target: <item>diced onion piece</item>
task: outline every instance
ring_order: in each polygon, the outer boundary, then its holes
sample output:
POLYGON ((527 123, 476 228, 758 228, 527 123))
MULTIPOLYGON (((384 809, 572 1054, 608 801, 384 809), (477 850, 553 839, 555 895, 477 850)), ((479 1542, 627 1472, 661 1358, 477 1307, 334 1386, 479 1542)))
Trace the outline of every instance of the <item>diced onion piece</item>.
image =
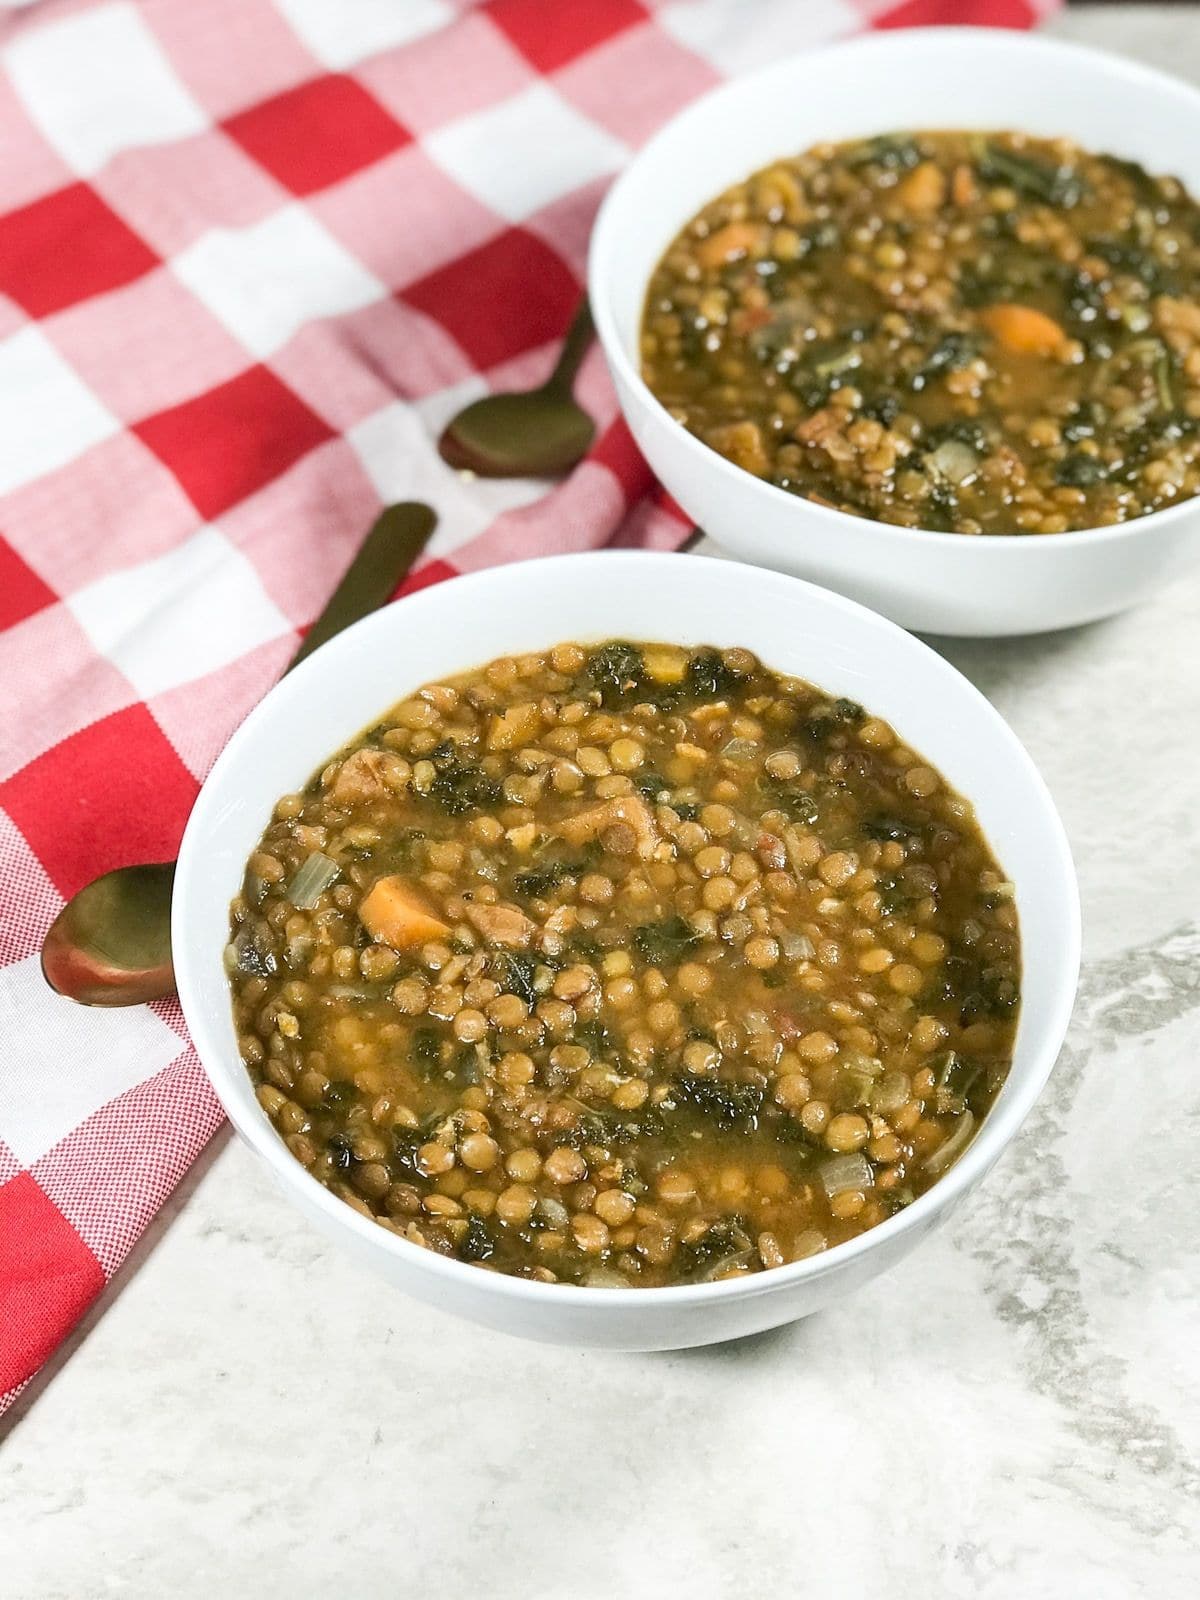
POLYGON ((881 1060, 856 1051, 847 1051, 842 1052, 839 1065, 844 1069, 874 1079, 880 1077, 884 1070, 881 1060))
POLYGON ((755 845, 761 830, 758 824, 745 817, 739 815, 735 817, 732 829, 728 837, 739 847, 749 850, 755 845))
POLYGON ((868 1159, 861 1152, 836 1156, 825 1162, 819 1170, 819 1175, 827 1193, 830 1198, 842 1192, 868 1189, 874 1187, 874 1172, 868 1159))
POLYGON ((842 1069, 838 1075, 838 1093, 839 1103, 847 1102, 856 1106, 870 1106, 872 1081, 869 1075, 852 1069, 842 1069))
POLYGON ((815 955, 815 947, 811 939, 804 935, 786 931, 780 935, 779 942, 784 955, 787 959, 795 959, 812 960, 815 955))
POLYGON ((570 1216, 566 1207, 557 1199, 547 1196, 542 1196, 537 1203, 537 1210, 540 1219, 554 1228, 566 1229, 570 1222, 570 1216))
POLYGON ((277 971, 276 957, 270 947, 260 948, 253 925, 246 923, 239 930, 234 939, 232 947, 236 960, 237 971, 256 977, 270 977, 277 971))
POLYGON ((757 748, 753 741, 740 738, 731 738, 721 749, 721 755, 729 760, 740 762, 746 762, 754 759, 757 748))
POLYGON ((926 1172, 935 1176, 940 1175, 954 1162, 969 1142, 974 1131, 975 1121, 973 1113, 968 1110, 963 1112, 953 1132, 947 1140, 927 1157, 923 1164, 926 1172))
POLYGON ((340 868, 333 860, 319 851, 311 853, 296 871, 287 890, 287 898, 299 909, 307 910, 315 907, 320 896, 338 877, 340 868))
POLYGON ((901 1110, 908 1102, 911 1096, 911 1080, 908 1074, 898 1070, 892 1070, 885 1073, 879 1081, 873 1085, 870 1097, 871 1110, 882 1116, 889 1116, 901 1110))
POLYGON ((939 474, 952 484, 961 485, 966 483, 976 475, 979 464, 978 456, 971 446, 961 441, 952 439, 941 442, 928 458, 929 462, 939 474))
POLYGON ((838 1080, 839 1094, 851 1093, 854 1105, 869 1105, 875 1081, 883 1072, 883 1065, 878 1059, 867 1056, 859 1052, 846 1051, 838 1064, 838 1080))
POLYGON ((702 1283, 713 1282, 725 1274, 749 1266, 756 1258, 756 1253, 752 1248, 721 1256, 715 1260, 696 1276, 695 1281, 702 1283))
POLYGON ((792 1252, 792 1260, 798 1260, 803 1259, 827 1249, 827 1241, 824 1235, 817 1229, 808 1229, 799 1234, 793 1241, 792 1252))
POLYGON ((622 1274, 611 1268, 595 1267, 588 1272, 583 1281, 586 1287, 615 1288, 624 1288, 629 1287, 628 1281, 622 1274))

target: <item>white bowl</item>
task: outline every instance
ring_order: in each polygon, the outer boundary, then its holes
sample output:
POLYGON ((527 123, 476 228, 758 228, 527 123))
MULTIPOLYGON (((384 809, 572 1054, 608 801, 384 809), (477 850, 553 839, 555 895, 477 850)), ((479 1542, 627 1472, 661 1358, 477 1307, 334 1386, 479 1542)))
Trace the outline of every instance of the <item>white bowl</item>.
POLYGON ((621 1349, 675 1348, 729 1339, 804 1316, 898 1261, 984 1176, 1019 1127, 1054 1064, 1068 1023, 1077 977, 1080 933, 1077 888, 1066 838, 1049 794, 1025 751, 988 702, 940 656, 884 619, 825 590, 758 568, 708 559, 629 552, 558 557, 490 570, 427 589, 377 613, 332 641, 276 686, 230 741, 204 785, 183 838, 174 890, 172 933, 179 996, 202 1061, 232 1122, 302 1210, 400 1288, 493 1328, 553 1342, 621 1349), (479 1270, 410 1244, 361 1216, 316 1182, 291 1156, 259 1106, 238 1053, 223 959, 230 901, 278 796, 299 788, 336 748, 418 686, 507 654, 540 649, 562 640, 595 641, 611 637, 749 646, 767 665, 858 701, 887 720, 976 805, 980 821, 1016 891, 1023 941, 1023 994, 1014 1064, 999 1098, 961 1161, 908 1209, 866 1234, 816 1257, 741 1281, 656 1289, 592 1289, 531 1282, 479 1270))
POLYGON ((1032 633, 1094 620, 1139 602, 1200 558, 1200 499, 1189 500, 1120 526, 1044 536, 970 536, 902 529, 828 509, 752 477, 707 447, 671 418, 640 378, 638 336, 648 279, 675 234, 707 201, 758 168, 824 140, 839 141, 897 129, 959 128, 1008 129, 1071 137, 1087 148, 1141 161, 1150 171, 1175 174, 1200 197, 1200 93, 1179 81, 1114 56, 1035 36, 982 29, 947 28, 888 31, 789 59, 706 95, 668 124, 638 155, 609 192, 594 229, 589 262, 589 292, 595 320, 626 419, 651 468, 690 516, 719 543, 746 559, 817 580, 884 612, 905 627, 957 635, 1032 633))

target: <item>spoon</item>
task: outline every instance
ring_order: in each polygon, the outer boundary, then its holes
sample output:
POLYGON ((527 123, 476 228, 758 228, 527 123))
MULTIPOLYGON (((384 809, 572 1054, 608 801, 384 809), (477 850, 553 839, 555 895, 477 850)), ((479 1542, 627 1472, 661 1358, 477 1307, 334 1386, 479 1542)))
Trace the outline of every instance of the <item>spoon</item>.
MULTIPOLYGON (((50 986, 64 996, 92 1006, 130 1006, 175 993, 171 948, 170 911, 175 862, 125 866, 108 872, 79 890, 65 905, 47 931, 42 948, 42 971, 50 986)), ((413 501, 384 508, 334 592, 285 671, 290 671, 322 644, 387 601, 427 543, 438 520, 429 505, 413 501)))
POLYGON ((452 467, 488 477, 555 476, 566 473, 585 455, 595 435, 595 423, 572 397, 572 382, 595 333, 587 299, 582 301, 572 321, 554 370, 541 387, 525 392, 489 395, 469 405, 448 422, 437 445, 442 458, 452 467))

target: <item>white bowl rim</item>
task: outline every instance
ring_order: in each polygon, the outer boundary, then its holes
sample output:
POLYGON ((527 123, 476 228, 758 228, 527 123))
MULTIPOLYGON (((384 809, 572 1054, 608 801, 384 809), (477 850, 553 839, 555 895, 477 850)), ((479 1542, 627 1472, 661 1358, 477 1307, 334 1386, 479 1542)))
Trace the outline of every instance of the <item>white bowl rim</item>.
POLYGON ((931 546, 970 537, 972 549, 991 552, 983 559, 998 560, 1006 551, 1048 543, 1055 548, 1097 545, 1119 541, 1142 529, 1165 526, 1200 505, 1200 493, 1118 524, 1063 531, 1052 535, 1020 534, 965 535, 951 531, 904 527, 829 507, 807 496, 794 495, 739 468, 680 424, 648 387, 621 340, 606 293, 607 269, 616 214, 631 173, 691 120, 706 118, 715 106, 739 99, 759 84, 811 67, 819 71, 822 61, 870 52, 901 53, 931 44, 1038 52, 1070 62, 1118 72, 1128 79, 1190 101, 1200 116, 1200 89, 1171 74, 1097 47, 1023 31, 982 26, 932 26, 868 32, 796 53, 755 72, 729 80, 696 98, 667 122, 638 151, 606 193, 595 220, 588 255, 588 296, 598 336, 607 360, 639 398, 658 414, 674 437, 692 457, 742 487, 744 493, 762 493, 779 504, 801 502, 805 508, 849 539, 866 527, 908 546, 915 540, 931 546))
MULTIPOLYGON (((1081 952, 1081 917, 1077 879, 1066 833, 1043 777, 1013 730, 969 679, 923 641, 861 604, 800 578, 743 563, 645 550, 604 550, 539 558, 465 574, 447 582, 462 601, 486 604, 486 592, 494 577, 517 568, 531 585, 548 565, 576 564, 585 571, 600 560, 630 568, 630 583, 640 582, 649 566, 663 566, 665 577, 679 561, 712 566, 715 583, 731 565, 765 585, 805 591, 811 601, 905 640, 913 652, 932 657, 940 674, 955 680, 1015 764, 1023 769, 1042 808, 1046 845, 1045 874, 1058 882, 1063 901, 1062 979, 1044 1025, 1044 1041, 1016 1081, 988 1112, 962 1156, 932 1186, 901 1211, 862 1234, 808 1258, 743 1278, 703 1284, 616 1288, 541 1283, 498 1272, 492 1274, 409 1242, 365 1217, 322 1185, 293 1157, 265 1115, 244 1117, 222 1094, 223 1082, 246 1072, 209 1030, 201 993, 205 964, 220 960, 220 951, 199 950, 190 938, 192 880, 203 873, 203 842, 211 817, 220 813, 222 784, 253 749, 259 726, 272 717, 278 696, 319 684, 323 672, 356 633, 383 626, 394 606, 385 606, 329 641, 268 692, 231 737, 203 783, 181 841, 172 906, 172 938, 178 994, 199 1059, 233 1125, 289 1189, 295 1189, 338 1227, 346 1227, 368 1249, 382 1250, 434 1276, 535 1305, 559 1304, 567 1293, 575 1304, 597 1307, 680 1306, 712 1300, 754 1298, 844 1266, 933 1220, 986 1173, 1015 1135, 1040 1094, 1059 1055, 1074 1006, 1081 952)), ((403 598, 403 615, 440 605, 440 583, 403 598)))

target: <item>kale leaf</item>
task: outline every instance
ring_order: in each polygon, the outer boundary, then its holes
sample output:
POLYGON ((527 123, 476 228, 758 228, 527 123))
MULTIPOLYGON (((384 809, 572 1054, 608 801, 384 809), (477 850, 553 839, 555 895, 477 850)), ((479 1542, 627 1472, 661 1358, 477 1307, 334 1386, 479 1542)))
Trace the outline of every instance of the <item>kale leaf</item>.
POLYGON ((847 727, 857 726, 866 716, 862 706, 846 698, 840 698, 816 712, 803 714, 799 722, 798 731, 817 744, 823 744, 835 733, 847 727))
POLYGON ((1078 452, 1066 456, 1057 466, 1055 472, 1055 482, 1060 485, 1075 487, 1088 487, 1104 481, 1107 475, 1107 468, 1104 462, 1096 457, 1078 452))
POLYGON ((689 949, 700 941, 701 937, 682 917, 677 914, 660 923, 643 925, 634 930, 633 939, 635 948, 645 961, 657 966, 677 964, 684 957, 689 949))
POLYGON ((983 1070, 984 1063, 977 1059, 963 1056, 952 1049, 930 1059, 928 1066, 934 1072, 936 1086, 945 1088, 965 1100, 983 1070))
POLYGON ((568 863, 559 861, 532 868, 515 874, 512 880, 512 890, 518 897, 535 899, 544 897, 566 879, 575 875, 576 869, 568 863))
POLYGON ((754 1130, 763 1107, 764 1091, 757 1085, 730 1081, 718 1078, 684 1074, 674 1081, 673 1097, 680 1106, 695 1111, 722 1131, 754 1130))
POLYGON ((1094 401, 1085 400, 1080 402, 1071 412, 1064 423, 1062 433, 1065 440, 1070 443, 1076 443, 1095 434, 1097 430, 1103 426, 1106 419, 1104 408, 1094 401))
POLYGON ((574 1042, 587 1048, 594 1058, 598 1058, 613 1054, 613 1039, 608 1029, 597 1018, 585 1018, 577 1021, 572 1032, 574 1042))
POLYGON ((740 676, 729 668, 717 650, 705 649, 697 652, 689 658, 686 670, 686 683, 688 691, 694 698, 705 700, 724 698, 734 691, 740 681, 740 676))
POLYGON ((441 1040, 437 1030, 432 1027, 417 1027, 410 1038, 410 1058, 425 1076, 429 1076, 441 1063, 441 1040))
POLYGON ((927 356, 922 366, 915 372, 910 380, 910 387, 917 392, 923 390, 931 379, 950 371, 965 367, 980 351, 979 339, 974 334, 958 331, 950 331, 943 335, 927 356))
POLYGON ((921 837, 924 831, 924 826, 893 815, 881 814, 864 820, 862 824, 863 832, 870 838, 879 842, 898 841, 921 837))
POLYGON ((706 1278, 740 1258, 749 1258, 753 1243, 747 1224, 740 1215, 732 1214, 715 1220, 699 1239, 680 1246, 676 1264, 683 1278, 706 1278))
POLYGON ((1055 166, 1039 159, 1003 149, 993 144, 986 144, 976 163, 978 173, 987 183, 1011 188, 1021 195, 1056 207, 1069 208, 1079 203, 1084 193, 1084 184, 1074 170, 1064 165, 1055 166))
POLYGON ((602 704, 609 709, 614 709, 637 698, 645 683, 645 665, 641 650, 627 642, 616 641, 599 648, 591 654, 584 670, 584 678, 589 686, 600 693, 602 704))
POLYGON ((435 748, 430 757, 435 769, 435 776, 425 797, 450 815, 457 816, 470 811, 492 808, 499 803, 502 793, 500 784, 486 775, 478 766, 462 758, 452 743, 446 741, 435 748))
POLYGON ((861 143, 847 158, 847 164, 851 169, 875 164, 891 171, 903 171, 910 170, 921 162, 923 155, 919 146, 911 136, 906 134, 878 135, 861 143))
POLYGON ((967 445, 981 455, 986 454, 989 447, 988 437, 982 425, 976 419, 961 417, 928 428, 923 431, 919 441, 919 448, 927 455, 944 442, 959 442, 967 445))
POLYGON ((656 803, 664 793, 669 794, 670 784, 658 773, 651 771, 644 771, 631 775, 634 787, 648 803, 656 803))
POLYGON ((335 1080, 329 1084, 324 1097, 327 1106, 334 1109, 348 1106, 354 1104, 358 1097, 358 1091, 353 1082, 346 1080, 335 1080))
POLYGON ((1149 251, 1134 243, 1113 239, 1099 238, 1088 241, 1086 253, 1099 257, 1117 272, 1137 278, 1156 293, 1170 292, 1175 285, 1172 275, 1168 273, 1161 262, 1149 251))
POLYGON ((879 895, 881 912, 885 917, 898 915, 911 907, 915 903, 898 875, 881 875, 876 878, 876 891, 879 895))
POLYGON ((539 997, 533 983, 538 965, 545 963, 543 958, 526 951, 504 950, 497 953, 493 960, 497 979, 507 991, 516 994, 532 1009, 539 997))
POLYGON ((485 1219, 476 1212, 468 1212, 467 1229, 458 1246, 458 1253, 464 1261, 479 1261, 488 1259, 494 1254, 495 1244, 485 1219))
POLYGON ((900 401, 895 395, 885 392, 865 402, 861 409, 861 415, 877 422, 885 428, 890 428, 902 409, 900 401))
POLYGON ((809 791, 782 783, 770 786, 769 797, 771 805, 785 812, 789 819, 810 826, 817 822, 819 815, 819 807, 816 799, 809 791))
POLYGON ((1011 1017, 1019 1001, 1019 988, 1016 982, 1006 971, 994 966, 985 966, 976 954, 960 952, 947 956, 943 965, 940 979, 936 987, 938 998, 958 1005, 960 1024, 965 1027, 979 1020, 1011 1017))
POLYGON ((327 1151, 335 1170, 344 1173, 350 1171, 353 1161, 353 1156, 348 1142, 341 1134, 334 1134, 327 1140, 327 1151))

